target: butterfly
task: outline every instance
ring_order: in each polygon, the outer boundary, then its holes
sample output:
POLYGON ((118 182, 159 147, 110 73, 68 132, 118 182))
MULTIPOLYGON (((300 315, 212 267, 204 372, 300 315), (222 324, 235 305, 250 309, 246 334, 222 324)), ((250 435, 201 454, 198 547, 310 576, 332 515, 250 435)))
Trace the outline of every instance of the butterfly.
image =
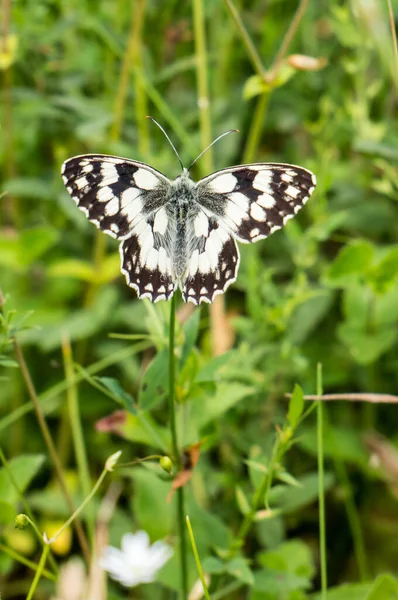
POLYGON ((63 164, 62 175, 67 191, 89 220, 105 233, 120 241, 121 270, 129 286, 135 289, 139 298, 147 298, 153 302, 170 299, 177 287, 181 288, 183 300, 197 305, 203 302, 211 303, 236 280, 240 259, 237 242, 252 243, 267 237, 280 228, 300 210, 315 189, 316 179, 310 171, 298 166, 275 163, 259 163, 233 166, 213 173, 197 182, 192 181, 189 170, 203 152, 188 169, 184 168, 177 152, 163 128, 155 121, 170 142, 180 161, 182 172, 173 181, 147 164, 129 159, 98 154, 89 154, 73 157, 63 164))

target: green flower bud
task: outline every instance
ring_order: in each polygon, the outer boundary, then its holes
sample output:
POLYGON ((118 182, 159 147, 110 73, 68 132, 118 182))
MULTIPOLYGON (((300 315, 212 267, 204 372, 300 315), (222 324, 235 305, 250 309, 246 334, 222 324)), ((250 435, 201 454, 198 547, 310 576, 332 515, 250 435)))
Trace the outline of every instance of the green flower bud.
POLYGON ((162 469, 167 472, 167 473, 172 474, 173 470, 173 464, 171 460, 168 456, 162 456, 159 461, 159 463, 162 469))
POLYGON ((26 528, 29 524, 29 518, 24 514, 18 514, 15 518, 15 528, 22 530, 26 528))

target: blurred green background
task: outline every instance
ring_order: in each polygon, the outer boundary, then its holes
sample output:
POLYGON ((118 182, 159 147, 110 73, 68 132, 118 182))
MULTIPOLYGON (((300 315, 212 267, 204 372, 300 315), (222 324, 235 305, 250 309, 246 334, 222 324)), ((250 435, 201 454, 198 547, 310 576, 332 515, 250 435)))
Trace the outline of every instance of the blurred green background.
MULTIPOLYGON (((184 2, 147 0, 3 1, 1 10, 0 67, 2 80, 0 146, 1 175, 0 280, 3 308, 0 390, 0 435, 2 451, 41 530, 54 531, 70 514, 58 486, 13 347, 13 335, 19 340, 76 506, 90 490, 110 453, 123 449, 123 462, 167 450, 168 439, 166 402, 168 304, 138 301, 121 276, 116 242, 96 231, 68 196, 59 174, 62 162, 75 154, 110 153, 143 161, 173 178, 180 172, 177 160, 163 135, 145 116, 151 114, 166 128, 186 165, 213 139, 231 127, 241 132, 221 141, 194 166, 194 179, 230 165, 253 161, 296 163, 312 170, 319 180, 316 192, 300 215, 268 240, 242 247, 239 278, 216 308, 187 311, 180 300, 177 339, 179 362, 178 388, 180 440, 183 447, 201 440, 201 458, 186 489, 187 503, 200 553, 212 575, 214 598, 224 584, 237 584, 225 598, 259 600, 301 600, 320 588, 315 412, 299 424, 269 495, 269 506, 281 509, 273 518, 257 521, 246 538, 238 570, 210 563, 232 541, 261 473, 260 465, 268 465, 277 426, 285 427, 288 405, 285 396, 297 382, 307 395, 316 393, 316 364, 323 363, 323 392, 396 394, 398 386, 398 121, 398 72, 387 2, 376 0, 300 2, 289 0, 235 1, 237 23, 230 3, 219 0, 184 2), (136 414, 146 418, 162 444, 157 445, 136 414), (119 409, 118 418, 101 420, 119 409), (131 334, 127 340, 109 334, 131 334)), ((390 595, 368 595, 378 573, 397 573, 398 539, 398 505, 397 408, 392 404, 341 401, 324 405, 324 433, 328 586, 352 582, 352 587, 339 588, 329 598, 394 598, 390 595)), ((153 539, 175 536, 174 505, 165 503, 171 483, 154 462, 112 474, 120 498, 109 525, 110 542, 118 546, 122 532, 145 528, 153 539)), ((14 514, 26 512, 4 467, 0 471, 0 592, 6 598, 25 598, 34 573, 10 555, 9 548, 37 563, 41 548, 32 530, 14 530, 14 514)), ((178 584, 178 562, 176 556, 163 570, 158 582, 130 592, 130 598, 168 599, 178 584)), ((55 551, 59 563, 82 551, 72 531, 55 551)), ((84 514, 90 540, 105 487, 84 514)), ((35 597, 46 599, 55 594, 53 582, 43 579, 35 597)), ((111 583, 106 598, 127 598, 123 589, 111 583)), ((395 585, 387 578, 375 585, 388 590, 395 585)), ((198 577, 192 560, 189 585, 198 577)), ((397 1, 390 7, 398 19, 397 1)))

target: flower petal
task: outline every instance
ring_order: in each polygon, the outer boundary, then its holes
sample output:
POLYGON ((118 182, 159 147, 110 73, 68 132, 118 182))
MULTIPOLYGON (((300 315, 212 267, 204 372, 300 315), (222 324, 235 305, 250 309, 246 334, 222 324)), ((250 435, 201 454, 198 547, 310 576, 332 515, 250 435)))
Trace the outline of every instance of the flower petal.
POLYGON ((149 535, 144 531, 139 531, 134 534, 130 533, 123 535, 121 545, 122 551, 131 557, 132 556, 136 556, 143 552, 146 552, 150 545, 149 535))

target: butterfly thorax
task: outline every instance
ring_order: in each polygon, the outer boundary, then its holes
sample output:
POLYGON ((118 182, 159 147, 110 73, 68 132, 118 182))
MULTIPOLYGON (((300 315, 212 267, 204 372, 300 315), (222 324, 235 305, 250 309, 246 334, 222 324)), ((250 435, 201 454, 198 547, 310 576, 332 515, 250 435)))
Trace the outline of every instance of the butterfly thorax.
POLYGON ((171 218, 170 220, 174 225, 174 231, 171 232, 171 249, 173 268, 176 279, 181 280, 186 273, 189 262, 193 220, 200 210, 197 200, 196 184, 190 177, 188 172, 184 170, 179 177, 172 182, 170 187, 166 209, 171 218))

